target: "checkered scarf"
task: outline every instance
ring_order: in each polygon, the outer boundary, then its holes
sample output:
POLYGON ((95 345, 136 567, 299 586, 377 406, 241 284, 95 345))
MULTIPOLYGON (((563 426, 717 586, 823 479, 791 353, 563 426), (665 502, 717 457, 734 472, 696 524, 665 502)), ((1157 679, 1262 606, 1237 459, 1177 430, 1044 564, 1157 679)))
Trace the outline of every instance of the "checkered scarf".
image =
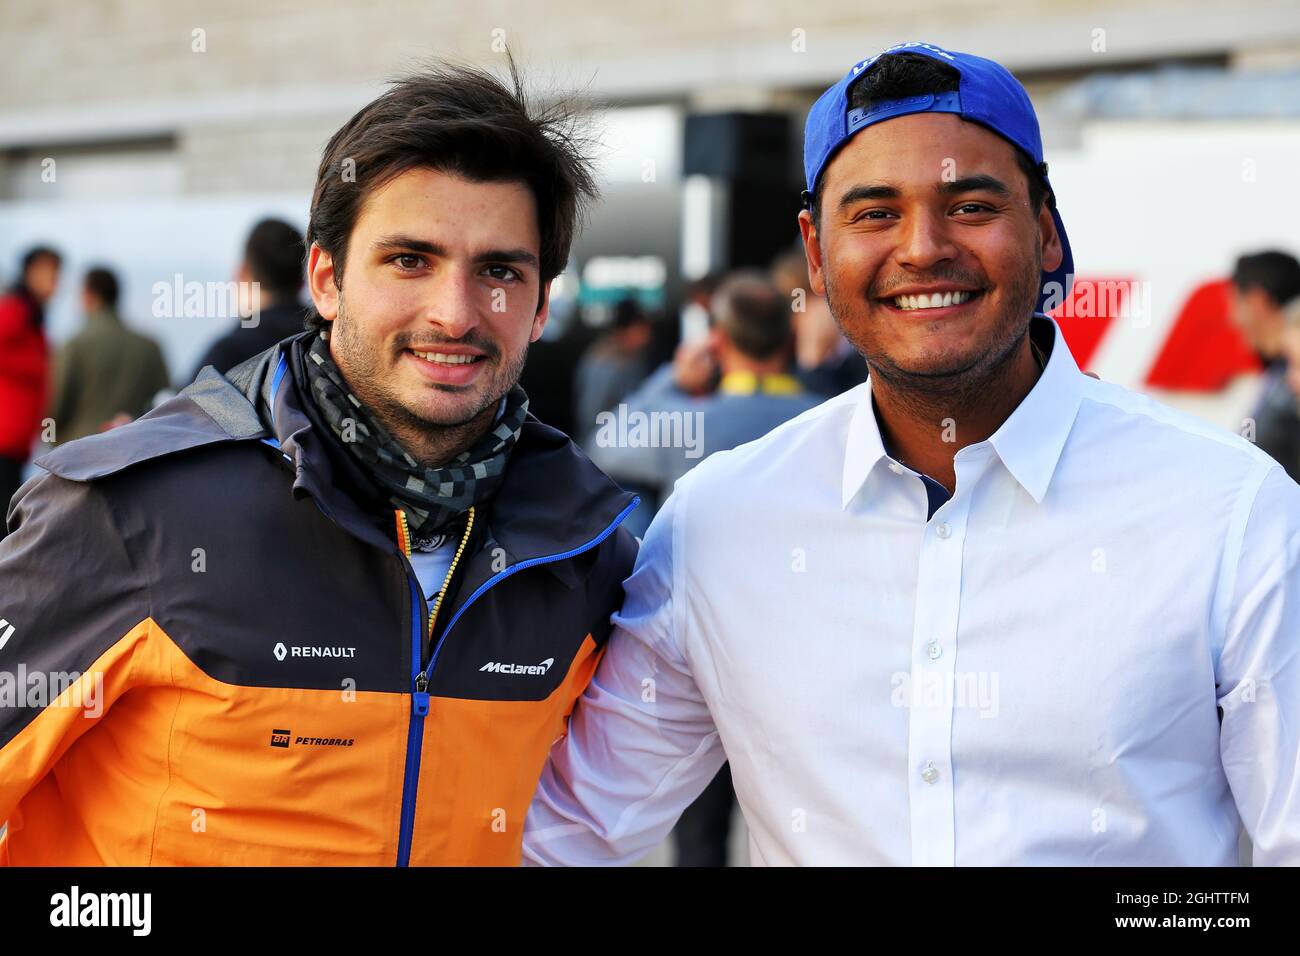
POLYGON ((506 397, 504 410, 487 433, 444 468, 424 468, 376 421, 351 390, 329 353, 327 331, 314 338, 306 353, 305 370, 313 400, 336 437, 354 455, 369 476, 388 494, 391 504, 405 512, 412 535, 412 546, 423 550, 439 547, 448 528, 472 506, 489 499, 500 484, 510 451, 519 436, 528 411, 528 397, 517 384, 506 397), (345 427, 351 434, 345 441, 345 427))

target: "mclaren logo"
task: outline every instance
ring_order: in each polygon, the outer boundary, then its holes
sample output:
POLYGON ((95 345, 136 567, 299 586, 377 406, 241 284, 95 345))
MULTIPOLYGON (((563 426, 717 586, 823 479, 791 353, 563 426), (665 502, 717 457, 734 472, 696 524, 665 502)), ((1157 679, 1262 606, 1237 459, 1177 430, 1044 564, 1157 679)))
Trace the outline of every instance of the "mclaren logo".
POLYGON ((488 662, 479 669, 480 672, 487 672, 507 674, 540 675, 546 674, 554 662, 554 658, 549 658, 536 665, 488 662))
POLYGON ((273 654, 278 661, 283 661, 287 656, 297 658, 314 658, 318 657, 335 658, 355 658, 356 647, 330 646, 312 646, 298 645, 286 647, 284 643, 278 642, 273 649, 273 654))

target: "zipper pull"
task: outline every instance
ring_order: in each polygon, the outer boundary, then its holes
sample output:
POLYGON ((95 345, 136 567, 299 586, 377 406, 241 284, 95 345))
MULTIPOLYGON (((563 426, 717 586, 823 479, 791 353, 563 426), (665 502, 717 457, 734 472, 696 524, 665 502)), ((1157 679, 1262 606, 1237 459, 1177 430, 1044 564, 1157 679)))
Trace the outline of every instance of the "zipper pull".
POLYGON ((415 690, 413 696, 413 703, 415 716, 427 716, 429 709, 429 696, 427 692, 428 676, 422 671, 415 679, 415 690))

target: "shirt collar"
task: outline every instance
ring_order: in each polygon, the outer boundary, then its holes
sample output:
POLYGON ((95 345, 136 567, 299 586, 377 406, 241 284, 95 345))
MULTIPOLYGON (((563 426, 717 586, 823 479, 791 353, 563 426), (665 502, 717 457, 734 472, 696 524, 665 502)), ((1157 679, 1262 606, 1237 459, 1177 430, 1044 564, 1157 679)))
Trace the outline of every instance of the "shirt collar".
POLYGON ((780 395, 784 396, 801 394, 803 390, 797 379, 787 373, 770 373, 761 375, 745 370, 735 370, 724 375, 719 382, 716 391, 721 394, 748 396, 760 393, 767 395, 780 395))
MULTIPOLYGON (((1083 378, 1054 320, 1039 314, 1032 320, 1031 331, 1042 347, 1050 344, 1050 354, 1046 365, 1034 387, 988 441, 1007 470, 1038 504, 1044 498, 1076 416, 1082 396, 1083 378)), ((869 382, 851 420, 847 439, 842 484, 842 508, 847 508, 879 462, 888 458, 877 421, 869 382)))

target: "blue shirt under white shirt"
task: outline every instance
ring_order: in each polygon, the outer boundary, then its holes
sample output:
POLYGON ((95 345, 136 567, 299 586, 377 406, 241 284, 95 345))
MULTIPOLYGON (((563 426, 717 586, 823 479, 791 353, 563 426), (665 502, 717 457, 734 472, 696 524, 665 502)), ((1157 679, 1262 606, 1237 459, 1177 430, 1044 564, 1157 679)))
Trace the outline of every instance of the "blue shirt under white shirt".
POLYGON ((630 863, 656 846, 726 758, 749 829, 750 859, 757 864, 1026 865, 1232 865, 1244 823, 1257 864, 1300 864, 1300 490, 1275 462, 1245 440, 1079 371, 1053 322, 1039 316, 1034 331, 1055 346, 1035 387, 992 437, 955 454, 956 492, 930 516, 921 477, 886 455, 867 382, 738 449, 712 456, 683 479, 647 533, 608 650, 540 781, 525 829, 526 864, 630 863))

